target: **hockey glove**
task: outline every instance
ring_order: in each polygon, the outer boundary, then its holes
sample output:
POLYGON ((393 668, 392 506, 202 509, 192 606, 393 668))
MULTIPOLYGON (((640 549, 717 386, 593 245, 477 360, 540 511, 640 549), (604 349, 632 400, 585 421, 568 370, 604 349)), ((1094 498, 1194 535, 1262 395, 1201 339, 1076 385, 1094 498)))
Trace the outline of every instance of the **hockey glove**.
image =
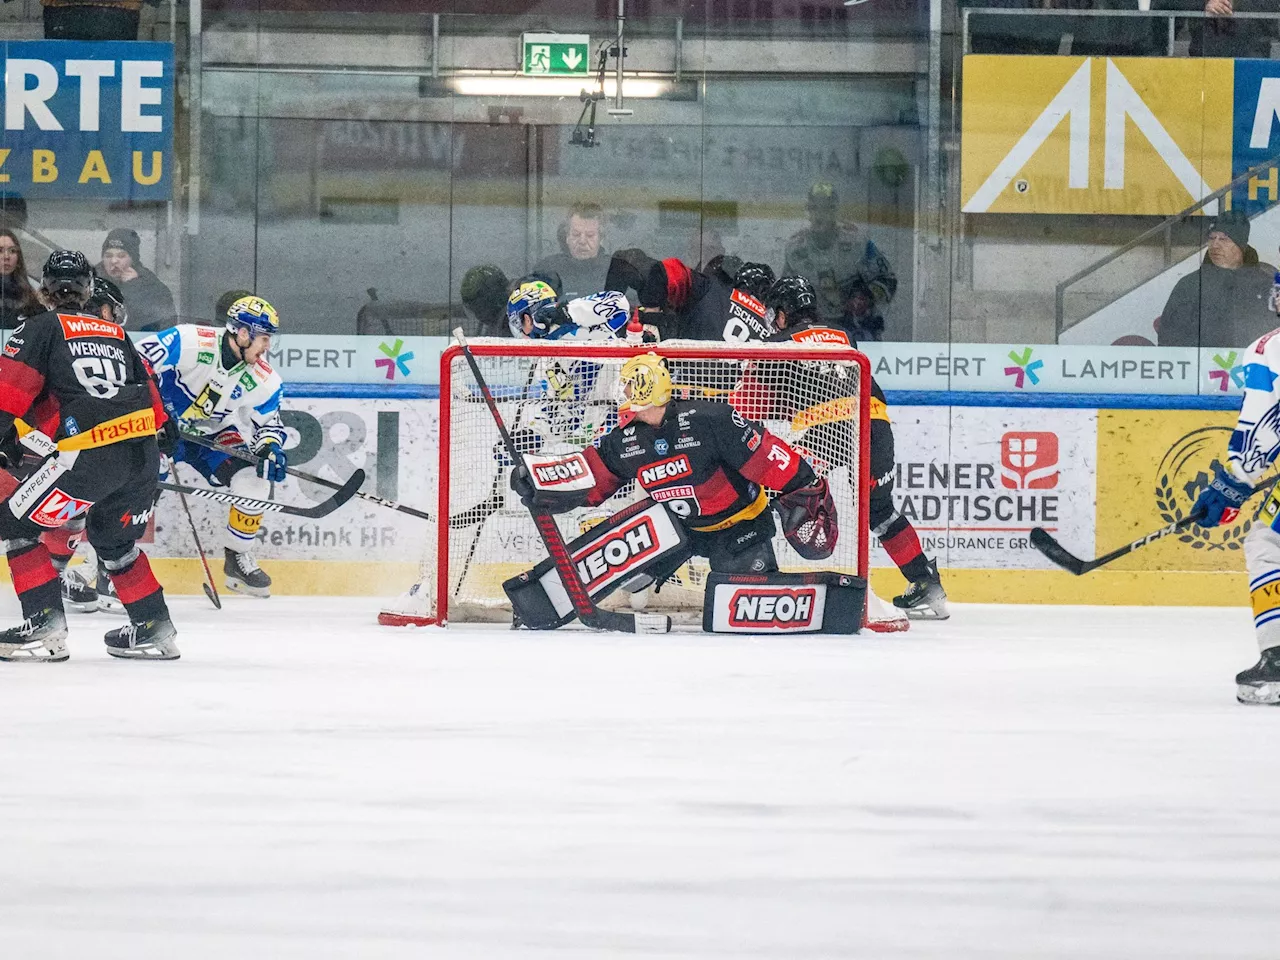
POLYGON ((284 481, 287 475, 287 456, 276 440, 266 440, 255 449, 255 454, 261 458, 256 465, 257 476, 267 480, 272 483, 279 483, 284 481))
POLYGON ((537 492, 527 466, 521 462, 513 468, 510 474, 509 483, 512 490, 519 498, 524 507, 532 509, 535 505, 537 492))
POLYGON ((1239 480, 1219 463, 1212 483, 1202 491, 1193 506, 1191 516, 1196 517, 1200 526, 1210 528, 1234 521, 1239 514, 1239 510, 1252 492, 1251 485, 1239 480))
POLYGON ((0 441, 0 467, 9 470, 17 469, 21 464, 25 453, 25 449, 20 442, 16 426, 11 426, 0 441))
POLYGON ((826 478, 820 478, 807 486, 795 490, 778 498, 774 505, 781 519, 784 536, 793 549, 806 560, 821 560, 830 557, 834 550, 838 537, 838 525, 835 505, 826 478))
POLYGON ((173 458, 181 442, 181 433, 176 419, 172 416, 168 416, 157 432, 157 441, 160 452, 164 457, 173 458))

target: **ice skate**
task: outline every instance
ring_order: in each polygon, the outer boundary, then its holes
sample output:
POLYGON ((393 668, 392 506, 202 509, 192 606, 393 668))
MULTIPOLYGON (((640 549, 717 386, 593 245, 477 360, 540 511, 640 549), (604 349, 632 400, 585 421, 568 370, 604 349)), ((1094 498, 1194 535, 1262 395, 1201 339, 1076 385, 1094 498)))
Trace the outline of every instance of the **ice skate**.
POLYGON ((118 597, 116 589, 104 567, 99 565, 96 587, 98 600, 98 610, 119 615, 126 615, 125 607, 118 597))
POLYGON ((1257 664, 1250 668, 1237 674, 1237 698, 1240 703, 1274 705, 1280 704, 1280 647, 1272 647, 1263 651, 1257 664))
POLYGON ((66 642, 68 631, 65 613, 60 609, 47 608, 26 619, 19 625, 0 632, 0 660, 16 662, 26 661, 37 662, 62 662, 69 658, 66 642))
POLYGON ((259 566, 251 554, 247 552, 238 552, 225 547, 224 570, 226 589, 249 596, 264 598, 269 597, 272 580, 259 566))
POLYGON ((99 610, 99 596, 95 586, 86 579, 80 567, 63 569, 60 574, 61 594, 64 608, 80 613, 93 613, 99 610))
POLYGON ((909 619, 918 619, 945 620, 949 618, 949 612, 946 594, 941 584, 935 561, 929 561, 925 576, 909 584, 903 594, 893 598, 894 606, 904 611, 909 619))
POLYGON ((181 656, 175 641, 177 630, 168 618, 137 622, 132 622, 106 633, 104 637, 108 653, 114 657, 132 659, 176 660, 181 656))

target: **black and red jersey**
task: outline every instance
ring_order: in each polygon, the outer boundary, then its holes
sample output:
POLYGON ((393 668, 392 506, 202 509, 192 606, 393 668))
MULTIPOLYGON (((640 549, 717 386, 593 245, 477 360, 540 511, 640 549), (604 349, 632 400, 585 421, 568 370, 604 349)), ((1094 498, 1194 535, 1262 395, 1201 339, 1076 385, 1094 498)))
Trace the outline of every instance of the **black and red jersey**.
POLYGON ((6 430, 16 417, 32 417, 37 428, 56 440, 91 433, 85 446, 97 446, 153 434, 165 418, 159 396, 147 366, 120 325, 84 313, 49 311, 31 317, 15 329, 0 354, 0 429, 6 430))
POLYGON ((596 448, 585 451, 598 483, 588 502, 601 503, 632 478, 654 500, 665 503, 694 530, 722 529, 736 522, 756 516, 768 506, 764 488, 785 492, 810 484, 816 477, 798 453, 759 424, 744 418, 728 404, 702 401, 673 401, 667 406, 664 419, 656 428, 636 419, 611 431, 596 448))

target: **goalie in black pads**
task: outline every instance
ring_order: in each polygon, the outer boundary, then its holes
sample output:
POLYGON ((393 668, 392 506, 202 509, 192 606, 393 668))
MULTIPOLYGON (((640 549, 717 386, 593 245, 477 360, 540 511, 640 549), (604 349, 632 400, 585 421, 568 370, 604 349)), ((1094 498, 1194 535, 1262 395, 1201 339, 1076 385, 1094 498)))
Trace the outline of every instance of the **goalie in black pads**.
MULTIPOLYGON (((632 479, 647 493, 649 498, 624 510, 571 546, 589 591, 605 581, 619 582, 608 567, 623 568, 628 580, 663 581, 693 554, 708 558, 713 573, 761 575, 777 573, 778 567, 771 540, 776 531, 775 510, 789 544, 806 560, 829 558, 838 539, 838 517, 826 480, 818 477, 797 451, 725 403, 673 400, 671 377, 661 357, 651 353, 631 358, 622 366, 623 414, 633 419, 616 427, 595 446, 565 457, 528 457, 512 471, 511 486, 526 504, 554 512, 603 503, 632 479), (781 491, 771 506, 765 488, 781 491), (598 560, 592 557, 597 541, 602 555, 598 560)), ((527 573, 505 585, 518 615, 527 626, 545 627, 567 622, 568 616, 548 617, 531 608, 520 588, 532 579, 527 573)))

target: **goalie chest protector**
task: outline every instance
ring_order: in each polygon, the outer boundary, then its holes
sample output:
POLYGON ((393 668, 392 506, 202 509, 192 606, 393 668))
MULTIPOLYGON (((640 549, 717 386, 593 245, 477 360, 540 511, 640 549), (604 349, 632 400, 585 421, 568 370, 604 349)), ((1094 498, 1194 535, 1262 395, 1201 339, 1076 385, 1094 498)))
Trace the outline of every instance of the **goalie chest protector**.
POLYGON ((808 573, 775 573, 754 575, 713 573, 709 575, 704 599, 703 631, 717 633, 776 634, 799 633, 857 634, 863 622, 867 583, 860 577, 830 572, 808 573))

